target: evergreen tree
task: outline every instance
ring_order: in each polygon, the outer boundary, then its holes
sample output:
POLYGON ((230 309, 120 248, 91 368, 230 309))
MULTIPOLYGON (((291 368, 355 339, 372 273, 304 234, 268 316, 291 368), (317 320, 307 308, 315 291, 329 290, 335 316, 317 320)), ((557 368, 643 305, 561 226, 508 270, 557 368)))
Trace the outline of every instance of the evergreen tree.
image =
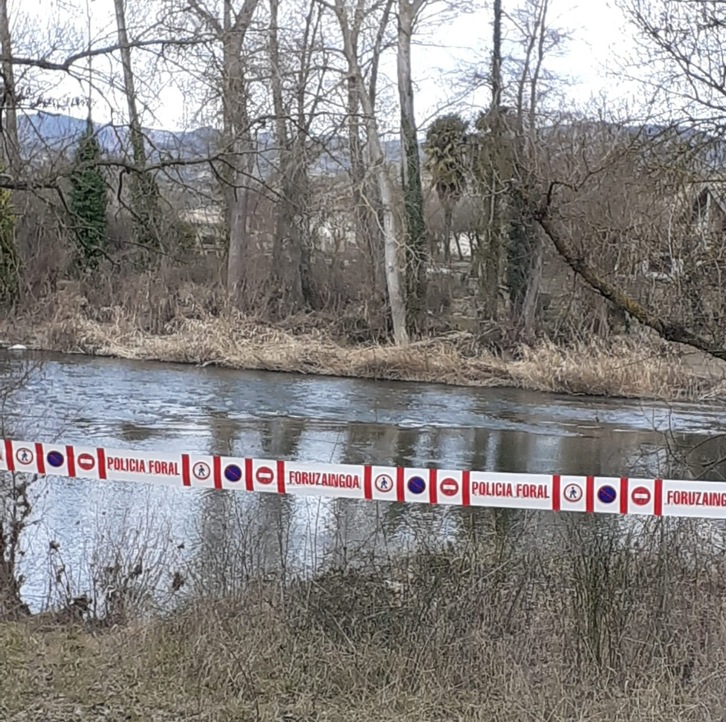
POLYGON ((99 144, 93 130, 93 123, 89 120, 86 130, 80 140, 75 156, 71 180, 72 187, 70 201, 70 208, 72 219, 72 229, 79 248, 84 265, 94 265, 102 254, 106 243, 107 221, 107 195, 106 186, 99 167, 101 153, 99 144))
POLYGON ((450 257, 449 246, 453 220, 453 212, 461 198, 466 186, 466 152, 468 123, 455 113, 437 118, 430 126, 427 133, 424 149, 426 154, 426 166, 431 176, 434 187, 444 212, 444 258, 448 261, 450 257))
POLYGON ((12 206, 12 192, 7 189, 0 189, 0 305, 9 306, 16 302, 19 293, 20 279, 20 264, 15 241, 15 216, 12 206))

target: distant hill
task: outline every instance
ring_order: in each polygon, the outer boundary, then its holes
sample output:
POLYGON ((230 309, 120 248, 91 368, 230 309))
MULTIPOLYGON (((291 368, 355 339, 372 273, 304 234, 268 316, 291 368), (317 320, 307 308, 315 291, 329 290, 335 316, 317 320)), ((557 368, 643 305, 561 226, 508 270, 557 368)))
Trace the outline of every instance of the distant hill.
MULTIPOLYGON (((24 154, 29 158, 58 153, 67 154, 72 153, 86 128, 86 120, 67 115, 43 111, 19 117, 19 135, 24 154)), ((201 127, 193 130, 176 132, 159 129, 144 129, 149 159, 153 162, 163 158, 193 159, 207 157, 218 144, 219 131, 210 127, 201 127)), ((333 139, 319 154, 313 166, 314 172, 325 174, 338 172, 349 167, 347 148, 344 139, 333 139)), ((103 152, 110 155, 119 155, 131 147, 128 127, 105 124, 94 124, 94 128, 103 152)), ((258 171, 266 177, 274 166, 276 151, 272 134, 263 130, 256 134, 259 155, 258 171)), ((386 155, 391 163, 400 162, 400 148, 398 140, 389 140, 384 143, 386 155)))
MULTIPOLYGON (((44 111, 21 116, 18 121, 21 144, 30 157, 35 152, 48 150, 52 152, 72 152, 86 128, 86 120, 63 114, 58 114, 44 111)), ((174 132, 156 129, 144 129, 150 157, 166 155, 171 155, 185 158, 200 157, 207 155, 216 142, 217 131, 207 126, 188 132, 174 132)), ((128 127, 94 123, 94 128, 103 152, 113 155, 118 155, 130 146, 128 127)))

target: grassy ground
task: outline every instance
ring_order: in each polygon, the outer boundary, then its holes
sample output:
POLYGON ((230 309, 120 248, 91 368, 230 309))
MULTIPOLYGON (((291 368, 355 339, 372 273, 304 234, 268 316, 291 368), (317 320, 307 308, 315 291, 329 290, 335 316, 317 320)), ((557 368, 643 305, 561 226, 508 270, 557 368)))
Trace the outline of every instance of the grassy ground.
POLYGON ((542 391, 668 400, 726 398, 726 365, 663 343, 656 339, 620 337, 561 348, 547 342, 505 354, 495 354, 482 350, 471 333, 459 332, 435 339, 421 341, 404 348, 380 345, 354 345, 333 336, 319 319, 302 318, 278 326, 256 322, 227 308, 214 315, 195 305, 190 292, 188 302, 166 310, 162 318, 155 309, 139 315, 119 307, 90 308, 84 297, 67 291, 49 307, 0 321, 0 338, 7 343, 22 343, 37 349, 125 358, 217 365, 242 369, 255 369, 376 379, 392 379, 476 386, 507 386, 542 391))
POLYGON ((200 600, 166 617, 103 630, 58 624, 43 618, 0 624, 0 718, 12 722, 81 722, 95 720, 146 722, 255 720, 261 722, 375 721, 414 722, 469 720, 480 722, 533 722, 563 720, 662 722, 720 720, 726 683, 723 661, 723 626, 717 598, 722 585, 710 589, 676 571, 663 611, 649 606, 658 581, 642 567, 631 572, 640 576, 643 588, 626 593, 617 579, 608 579, 597 603, 590 594, 600 585, 597 559, 589 558, 579 577, 576 565, 535 567, 506 562, 506 575, 492 566, 484 568, 463 558, 443 564, 441 559, 401 590, 378 576, 331 574, 314 582, 255 588, 232 600, 200 600))
POLYGON ((491 656, 476 672, 477 684, 468 686, 474 672, 467 658, 457 660, 456 669, 442 670, 429 659, 396 654, 375 644, 357 648, 331 644, 324 636, 290 634, 269 618, 261 635, 260 620, 245 622, 249 609, 230 613, 209 606, 197 610, 200 618, 91 635, 74 626, 43 630, 30 623, 0 626, 2 689, 0 713, 5 721, 62 722, 94 720, 146 722, 260 720, 294 722, 328 720, 416 722, 465 719, 486 722, 515 722, 553 720, 651 720, 661 722, 710 719, 699 715, 711 706, 699 701, 696 692, 667 677, 650 681, 642 678, 629 690, 617 685, 572 684, 565 666, 553 662, 540 667, 506 658, 510 653, 482 639, 491 656))

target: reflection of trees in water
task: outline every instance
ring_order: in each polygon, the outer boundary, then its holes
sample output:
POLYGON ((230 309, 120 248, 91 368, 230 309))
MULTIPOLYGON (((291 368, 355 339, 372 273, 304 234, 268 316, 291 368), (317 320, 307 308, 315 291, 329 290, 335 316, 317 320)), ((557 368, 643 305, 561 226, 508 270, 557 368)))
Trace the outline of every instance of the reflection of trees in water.
POLYGON ((664 470, 658 474, 663 477, 671 478, 704 479, 716 481, 726 480, 726 435, 722 434, 706 437, 698 435, 676 434, 670 431, 664 435, 665 442, 662 447, 652 454, 659 462, 658 466, 664 470))
MULTIPOLYGON (((252 576, 286 573, 290 565, 290 535, 294 511, 292 499, 271 494, 248 494, 223 490, 204 492, 201 499, 198 532, 199 551, 197 556, 200 584, 217 592, 232 592, 252 576)), ((258 443, 263 456, 273 459, 294 458, 303 428, 299 421, 280 418, 262 421, 257 424, 258 443)), ((209 424, 212 435, 211 454, 249 456, 249 448, 239 448, 238 439, 241 425, 223 417, 211 415, 209 424)))
MULTIPOLYGON (((488 524, 485 510, 474 508, 457 508, 451 512, 457 520, 455 535, 459 543, 465 545, 471 543, 476 545, 487 532, 488 524)), ((469 430, 470 438, 468 453, 464 468, 475 470, 487 470, 491 449, 494 444, 489 441, 491 436, 495 438, 500 432, 477 428, 469 430)))
MULTIPOLYGON (((392 504, 372 502, 360 502, 349 500, 335 500, 331 503, 328 524, 329 543, 325 553, 325 564, 337 568, 345 568, 350 564, 364 564, 377 559, 388 552, 388 535, 382 520, 382 511, 392 504)), ((346 463, 357 464, 383 464, 391 457, 398 431, 396 427, 373 424, 352 423, 345 428, 344 450, 343 457, 346 463)))
MULTIPOLYGON (((352 564, 366 564, 398 554, 407 549, 425 546, 441 546, 450 513, 446 509, 420 504, 400 504, 393 502, 358 502, 350 500, 333 500, 327 508, 325 563, 339 568, 352 564)), ((440 465, 443 446, 448 439, 449 430, 402 429, 398 426, 370 424, 350 424, 346 430, 344 459, 350 463, 389 466, 423 466, 440 465)))
MULTIPOLYGON (((268 574, 273 568, 285 577, 291 571, 291 563, 296 553, 292 541, 295 519, 295 503, 289 495, 284 496, 260 494, 258 510, 258 528, 261 534, 260 563, 268 574)), ((261 447, 264 456, 270 459, 296 459, 305 424, 305 420, 281 417, 262 421, 259 425, 261 447)))
POLYGON ((305 421, 301 419, 293 419, 286 417, 278 417, 271 419, 261 420, 258 425, 261 447, 265 456, 272 459, 289 459, 296 458, 301 437, 305 427, 305 421))
MULTIPOLYGON (((197 583, 204 589, 214 593, 230 593, 239 588, 240 577, 244 572, 245 564, 243 550, 247 541, 236 522, 244 507, 242 495, 236 492, 218 491, 203 491, 201 495, 196 530, 198 549, 196 560, 198 566, 197 583)), ((225 415, 209 414, 207 420, 211 436, 210 454, 228 456, 232 454, 235 439, 239 431, 239 426, 225 415)))
MULTIPOLYGON (((511 566, 511 559, 522 559, 522 550, 553 542, 554 526, 552 515, 504 509, 430 507, 424 504, 368 503, 355 501, 214 492, 201 496, 199 526, 199 562, 207 577, 224 589, 253 574, 286 574, 304 568, 342 567, 371 563, 416 547, 440 546, 451 531, 461 546, 474 545, 516 573, 517 565, 511 566)), ((339 456, 345 463, 402 466, 450 466, 507 473, 568 473, 618 476, 634 469, 627 462, 648 442, 654 442, 655 432, 621 434, 605 431, 591 437, 546 434, 535 435, 517 431, 481 429, 417 429, 386 425, 354 423, 340 426, 343 449, 339 456)), ((241 424, 219 416, 210 416, 214 453, 277 459, 297 459, 302 452, 304 435, 311 427, 305 420, 280 417, 241 424)), ((698 446, 693 438, 680 441, 696 451, 692 456, 702 467, 712 459, 726 457, 726 440, 718 438, 698 446)), ((659 464, 660 473, 684 467, 665 457, 659 464)), ((641 458, 650 465, 648 475, 654 474, 652 460, 644 453, 641 458)))

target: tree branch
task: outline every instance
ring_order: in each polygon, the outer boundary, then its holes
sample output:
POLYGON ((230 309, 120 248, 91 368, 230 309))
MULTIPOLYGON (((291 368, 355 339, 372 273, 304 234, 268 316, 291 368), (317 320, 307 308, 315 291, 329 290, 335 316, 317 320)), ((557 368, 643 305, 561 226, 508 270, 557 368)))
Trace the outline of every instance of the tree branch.
POLYGON ((703 338, 682 324, 666 321, 626 294, 614 284, 604 278, 570 247, 549 216, 549 208, 546 206, 534 215, 535 220, 553 244, 557 252, 572 270, 593 289, 620 309, 626 312, 641 323, 655 331, 665 340, 690 346, 720 360, 726 360, 726 349, 703 338))
POLYGON ((41 58, 32 58, 0 55, 0 62, 9 62, 17 66, 24 66, 33 67, 45 70, 68 72, 74 64, 82 60, 112 53, 124 49, 137 48, 196 45, 205 41, 201 38, 191 38, 193 39, 170 40, 157 40, 136 41, 125 44, 115 44, 83 51, 71 55, 61 62, 53 61, 41 58))
POLYGON ((189 0, 189 7, 194 10, 198 16, 202 18, 207 24, 217 35, 221 37, 223 33, 223 29, 221 24, 218 19, 213 14, 203 7, 195 0, 189 0))

